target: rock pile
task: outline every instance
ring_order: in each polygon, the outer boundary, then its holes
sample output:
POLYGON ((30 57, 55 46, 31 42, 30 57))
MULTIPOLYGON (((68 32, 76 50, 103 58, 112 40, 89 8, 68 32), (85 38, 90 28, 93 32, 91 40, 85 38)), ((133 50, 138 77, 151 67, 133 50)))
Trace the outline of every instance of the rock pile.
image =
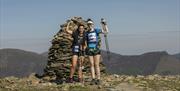
MULTIPOLYGON (((80 17, 74 17, 70 19, 66 21, 67 22, 61 25, 60 26, 61 29, 59 31, 54 37, 51 42, 52 42, 52 46, 49 49, 48 58, 48 62, 46 68, 44 70, 44 75, 45 77, 49 77, 49 79, 65 79, 69 76, 71 64, 72 52, 72 45, 73 39, 71 34, 70 34, 66 31, 67 29, 71 31, 76 31, 78 27, 79 24, 83 24, 84 25, 86 30, 88 30, 87 23, 87 22, 80 17)), ((90 73, 89 65, 87 56, 85 59, 84 68, 84 72, 88 72, 90 73)), ((101 62, 101 70, 104 71, 105 69, 103 64, 101 62)))

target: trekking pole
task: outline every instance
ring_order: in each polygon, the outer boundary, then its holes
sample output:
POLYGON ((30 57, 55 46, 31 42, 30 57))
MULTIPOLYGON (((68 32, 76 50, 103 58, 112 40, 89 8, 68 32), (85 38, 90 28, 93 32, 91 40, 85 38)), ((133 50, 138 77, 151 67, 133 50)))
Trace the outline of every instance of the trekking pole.
POLYGON ((104 18, 101 18, 101 21, 102 29, 105 31, 104 36, 106 49, 108 60, 110 60, 110 51, 108 41, 107 35, 108 29, 107 24, 104 18))
POLYGON ((79 57, 79 70, 81 70, 80 77, 81 75, 81 80, 83 83, 83 68, 84 70, 83 66, 84 56, 85 56, 83 51, 81 49, 79 57))

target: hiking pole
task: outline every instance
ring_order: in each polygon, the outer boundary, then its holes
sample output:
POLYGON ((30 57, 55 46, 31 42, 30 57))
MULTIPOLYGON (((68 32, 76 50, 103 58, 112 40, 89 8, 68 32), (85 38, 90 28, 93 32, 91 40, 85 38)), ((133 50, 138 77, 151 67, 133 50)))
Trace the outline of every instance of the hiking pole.
MULTIPOLYGON (((84 66, 83 65, 84 58, 85 54, 84 48, 83 46, 80 52, 79 59, 79 74, 81 77, 80 82, 84 82, 83 73, 84 66)), ((80 48, 81 48, 81 47, 80 46, 80 48)))
POLYGON ((107 23, 104 18, 101 18, 101 22, 102 28, 104 31, 104 36, 106 49, 108 60, 110 60, 110 53, 108 41, 107 35, 108 31, 107 23))

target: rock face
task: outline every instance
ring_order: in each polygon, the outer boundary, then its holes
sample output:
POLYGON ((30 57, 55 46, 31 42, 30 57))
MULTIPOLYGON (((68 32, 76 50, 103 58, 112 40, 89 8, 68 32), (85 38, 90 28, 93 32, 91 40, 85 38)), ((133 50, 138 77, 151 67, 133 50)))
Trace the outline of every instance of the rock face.
MULTIPOLYGON (((52 45, 49 49, 48 58, 48 62, 46 68, 44 70, 44 76, 49 77, 50 77, 50 79, 58 78, 59 79, 65 79, 69 76, 71 64, 72 54, 72 44, 73 40, 72 35, 67 32, 66 29, 70 30, 71 31, 76 31, 78 27, 79 24, 83 24, 84 25, 86 30, 88 29, 86 21, 84 20, 80 17, 74 17, 68 20, 64 24, 60 25, 61 28, 57 34, 56 34, 52 40, 52 45)), ((90 72, 88 60, 87 56, 85 59, 84 68, 84 72, 90 72)), ((103 72, 104 68, 104 67, 102 63, 101 62, 101 68, 103 72)))

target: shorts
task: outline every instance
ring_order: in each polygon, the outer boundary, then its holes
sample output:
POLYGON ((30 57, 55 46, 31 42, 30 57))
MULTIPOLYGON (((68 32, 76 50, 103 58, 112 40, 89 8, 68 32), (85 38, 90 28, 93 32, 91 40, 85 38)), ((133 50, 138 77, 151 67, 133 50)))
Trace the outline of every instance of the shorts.
POLYGON ((85 56, 85 52, 83 51, 79 51, 81 52, 73 52, 73 55, 81 56, 85 56))
POLYGON ((88 56, 93 56, 101 54, 101 50, 98 48, 87 48, 86 53, 88 56))

